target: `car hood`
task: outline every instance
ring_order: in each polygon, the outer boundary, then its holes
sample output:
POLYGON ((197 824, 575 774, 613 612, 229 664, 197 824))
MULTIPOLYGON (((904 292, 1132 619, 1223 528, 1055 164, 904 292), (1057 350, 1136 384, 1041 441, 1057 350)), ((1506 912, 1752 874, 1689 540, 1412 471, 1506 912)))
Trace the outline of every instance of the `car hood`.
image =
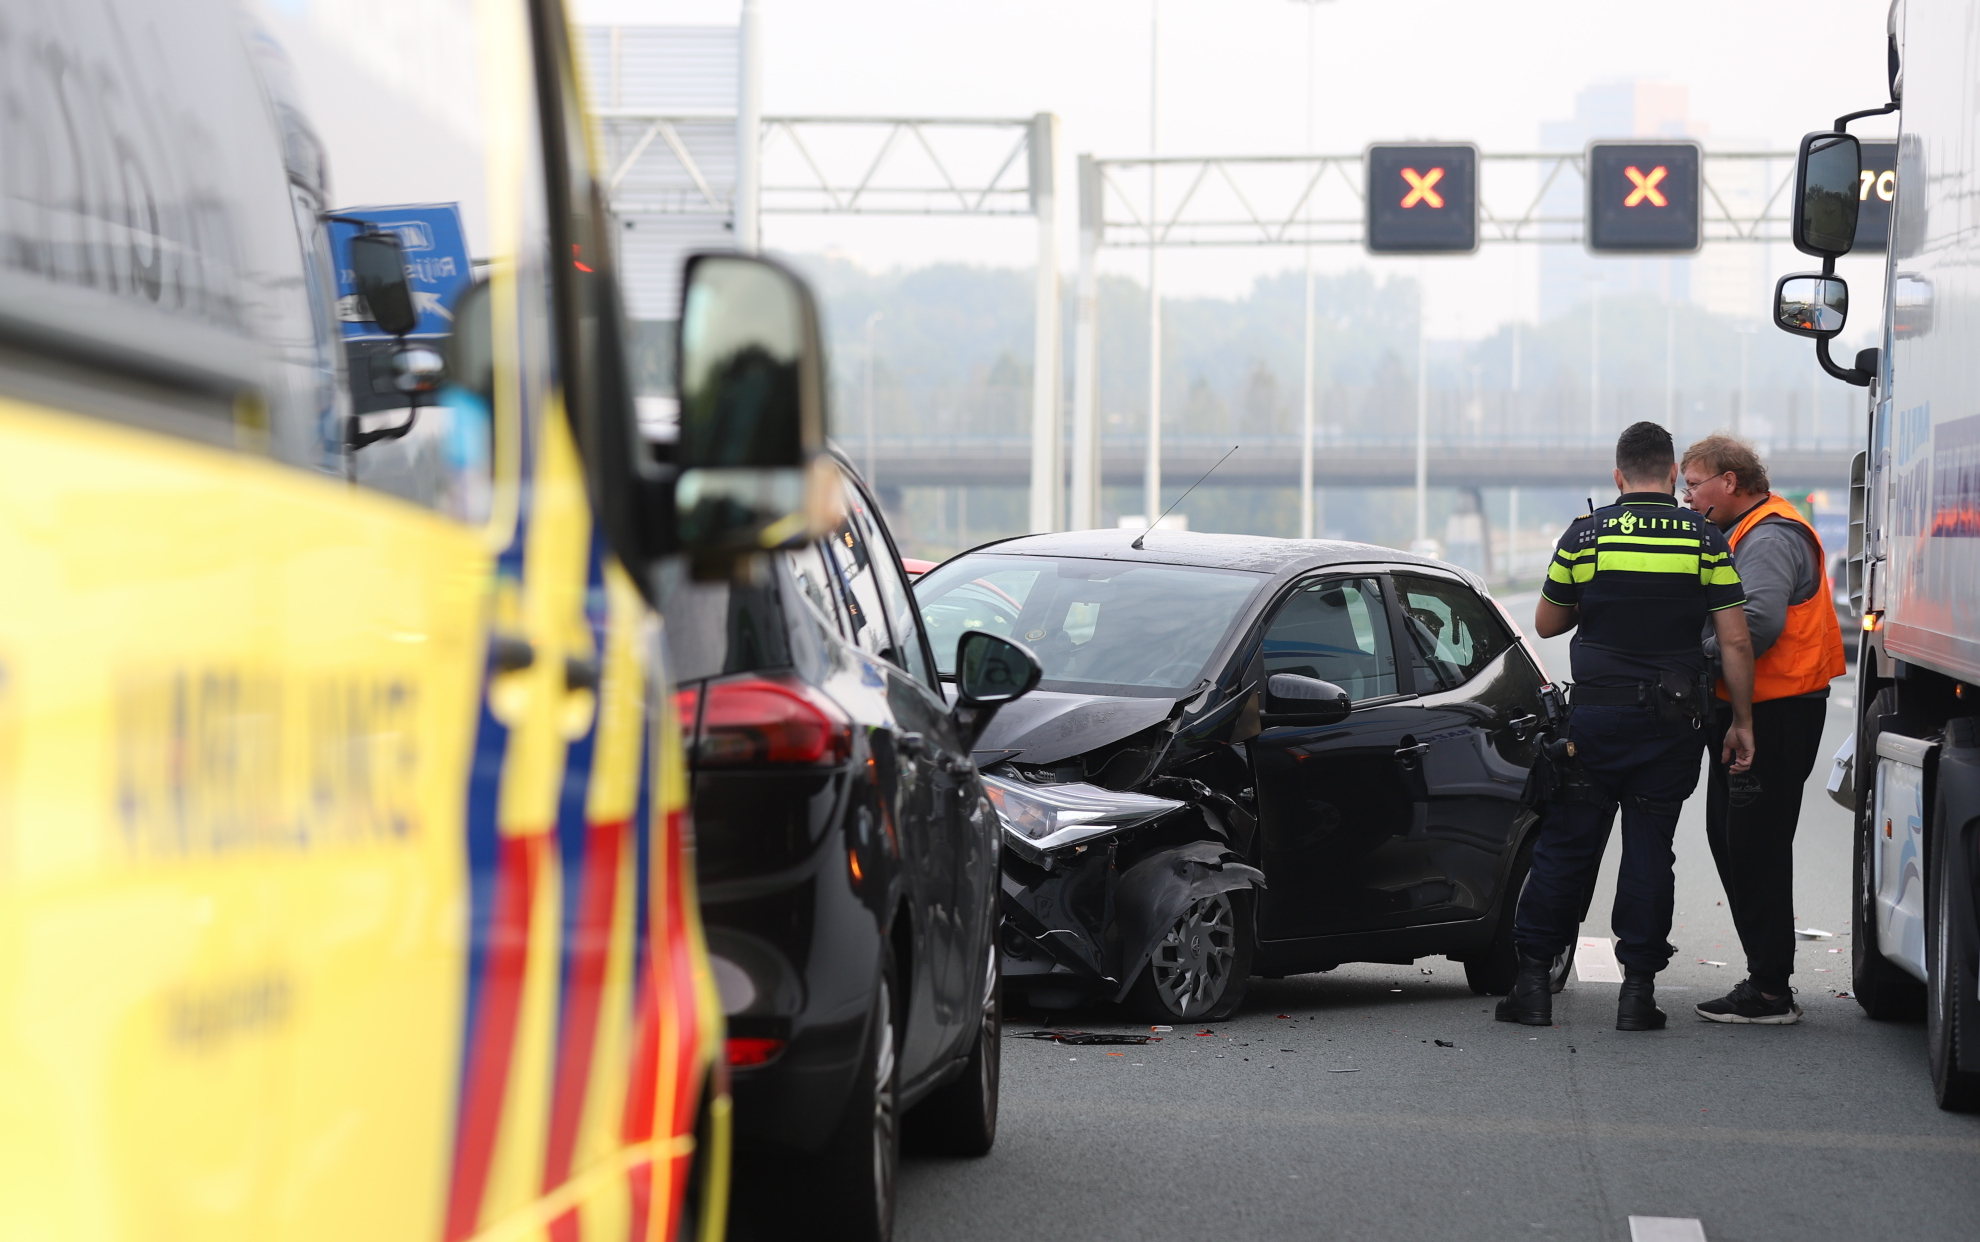
POLYGON ((1177 701, 1170 698, 1128 698, 1037 690, 1001 708, 973 748, 977 753, 1002 752, 1000 757, 1027 764, 1052 764, 1120 740, 1166 719, 1177 701))

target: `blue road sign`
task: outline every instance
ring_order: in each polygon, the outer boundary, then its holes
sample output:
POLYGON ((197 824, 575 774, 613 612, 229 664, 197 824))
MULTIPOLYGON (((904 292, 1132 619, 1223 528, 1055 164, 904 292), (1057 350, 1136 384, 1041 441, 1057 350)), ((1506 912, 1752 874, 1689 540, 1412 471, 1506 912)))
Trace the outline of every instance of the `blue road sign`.
POLYGON ((453 302, 472 279, 471 266, 458 207, 452 203, 349 208, 335 212, 329 227, 338 283, 338 312, 345 340, 391 340, 373 323, 356 292, 355 276, 349 265, 349 239, 367 227, 398 234, 419 318, 409 337, 447 336, 451 331, 453 302))

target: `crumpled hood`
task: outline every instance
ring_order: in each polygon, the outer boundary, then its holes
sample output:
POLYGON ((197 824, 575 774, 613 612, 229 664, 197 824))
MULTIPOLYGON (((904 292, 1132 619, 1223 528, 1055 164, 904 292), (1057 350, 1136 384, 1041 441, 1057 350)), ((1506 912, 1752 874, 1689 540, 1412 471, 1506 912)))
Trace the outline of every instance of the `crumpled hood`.
POLYGON ((1110 697, 1037 690, 1001 708, 972 749, 977 752, 1019 752, 1009 757, 1023 764, 1050 764, 1108 745, 1164 720, 1174 708, 1175 699, 1110 697))

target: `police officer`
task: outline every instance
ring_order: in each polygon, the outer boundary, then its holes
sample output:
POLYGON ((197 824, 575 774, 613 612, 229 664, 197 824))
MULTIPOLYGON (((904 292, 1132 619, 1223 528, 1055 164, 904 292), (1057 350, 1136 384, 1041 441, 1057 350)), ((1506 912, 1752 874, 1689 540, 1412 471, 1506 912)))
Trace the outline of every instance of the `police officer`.
POLYGON ((1573 683, 1567 739, 1571 746, 1538 830, 1529 877, 1515 913, 1514 940, 1520 962, 1513 991, 1497 1008, 1497 1019, 1531 1025, 1551 1025, 1551 965, 1574 941, 1618 807, 1622 812, 1623 853, 1611 923, 1626 976, 1619 997, 1617 1030, 1658 1030, 1667 1020, 1654 1001, 1654 978, 1675 951, 1668 941, 1674 896, 1672 843, 1679 810, 1698 782, 1710 683, 1698 635, 1709 616, 1718 637, 1732 708, 1723 748, 1733 771, 1744 771, 1752 759, 1752 659, 1739 580, 1723 535, 1697 513, 1677 507, 1673 493, 1678 472, 1671 435, 1656 423, 1638 422, 1621 433, 1616 450, 1617 502, 1574 520, 1558 543, 1536 614, 1536 632, 1546 638, 1577 628, 1571 650, 1573 683))

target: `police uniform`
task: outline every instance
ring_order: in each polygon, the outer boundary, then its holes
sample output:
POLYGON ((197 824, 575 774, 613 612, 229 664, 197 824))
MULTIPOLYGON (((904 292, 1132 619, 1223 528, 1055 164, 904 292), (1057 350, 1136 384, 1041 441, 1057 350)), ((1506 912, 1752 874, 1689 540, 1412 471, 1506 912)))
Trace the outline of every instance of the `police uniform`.
POLYGON ((1708 666, 1698 636, 1710 613, 1742 605, 1744 597, 1725 537, 1699 514, 1679 507, 1667 492, 1634 492, 1573 522, 1557 545, 1542 596, 1554 604, 1580 608, 1571 650, 1573 684, 1568 735, 1576 751, 1543 815, 1526 888, 1517 907, 1513 942, 1528 956, 1553 959, 1574 943, 1618 806, 1622 810, 1623 852, 1611 927, 1618 939, 1617 958, 1628 969, 1656 973, 1668 963, 1674 886, 1672 842, 1679 810, 1698 782, 1707 731, 1672 706, 1688 686, 1691 711, 1699 707, 1708 666))

